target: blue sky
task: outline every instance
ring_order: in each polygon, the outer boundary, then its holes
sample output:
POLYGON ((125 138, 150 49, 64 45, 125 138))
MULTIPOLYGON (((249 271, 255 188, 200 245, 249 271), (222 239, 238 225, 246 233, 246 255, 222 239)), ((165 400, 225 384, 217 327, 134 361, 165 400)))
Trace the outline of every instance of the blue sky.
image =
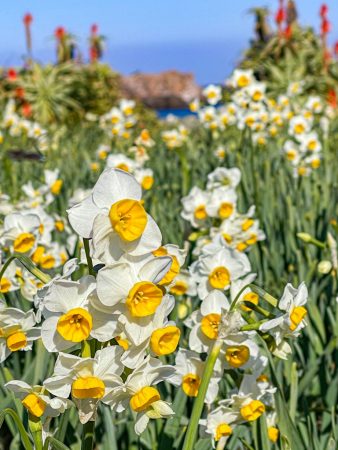
MULTIPOLYGON (((130 73, 137 70, 151 72, 169 69, 175 69, 194 72, 199 83, 221 82, 240 58, 241 54, 253 33, 253 18, 247 11, 253 6, 269 6, 274 13, 278 4, 278 0, 87 0, 15 0, 10 2, 2 0, 0 8, 1 19, 0 36, 0 65, 19 65, 25 50, 24 32, 22 18, 25 12, 31 12, 34 17, 33 30, 33 55, 42 62, 53 61, 55 57, 55 44, 52 38, 53 31, 57 26, 62 25, 76 35, 84 56, 87 56, 87 37, 91 23, 98 23, 101 32, 107 37, 107 47, 105 58, 115 69, 124 73, 130 73)), ((322 0, 297 0, 301 23, 313 26, 318 29, 319 25, 318 13, 322 0)), ((331 24, 338 24, 338 7, 337 0, 328 0, 331 24)), ((332 43, 338 38, 338 27, 331 32, 330 39, 332 43)))

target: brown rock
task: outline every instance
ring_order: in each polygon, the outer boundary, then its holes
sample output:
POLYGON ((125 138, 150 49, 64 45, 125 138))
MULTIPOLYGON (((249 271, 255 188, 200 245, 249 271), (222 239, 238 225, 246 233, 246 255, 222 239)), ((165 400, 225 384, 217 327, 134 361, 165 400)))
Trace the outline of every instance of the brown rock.
POLYGON ((121 85, 122 95, 127 98, 131 98, 143 102, 146 106, 157 109, 176 108, 185 108, 193 99, 201 97, 201 89, 197 84, 192 73, 184 73, 172 70, 155 74, 137 73, 127 76, 121 77, 121 85))

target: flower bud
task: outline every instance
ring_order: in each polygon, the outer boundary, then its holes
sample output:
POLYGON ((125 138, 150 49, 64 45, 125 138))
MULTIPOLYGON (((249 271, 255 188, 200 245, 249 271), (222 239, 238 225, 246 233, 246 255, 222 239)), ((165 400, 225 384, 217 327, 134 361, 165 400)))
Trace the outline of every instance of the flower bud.
POLYGON ((320 274, 324 274, 324 275, 329 273, 332 269, 332 264, 331 262, 327 260, 323 260, 318 263, 317 269, 320 274))
POLYGON ((310 242, 311 242, 312 238, 310 234, 301 232, 302 233, 297 233, 297 237, 301 239, 302 240, 307 243, 310 242))

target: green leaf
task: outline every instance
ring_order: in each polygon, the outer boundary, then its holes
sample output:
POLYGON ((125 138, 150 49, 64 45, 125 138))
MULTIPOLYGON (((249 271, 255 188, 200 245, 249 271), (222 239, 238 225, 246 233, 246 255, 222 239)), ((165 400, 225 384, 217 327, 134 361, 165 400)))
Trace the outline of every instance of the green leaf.
POLYGON ((18 429, 21 439, 23 445, 25 449, 26 450, 33 450, 33 446, 32 445, 28 434, 26 431, 24 426, 19 417, 15 411, 9 408, 6 409, 0 412, 0 429, 6 416, 10 416, 13 420, 18 429))
POLYGON ((55 438, 51 436, 48 436, 45 441, 44 445, 43 450, 47 450, 51 447, 54 450, 70 450, 69 447, 68 447, 60 441, 55 438))

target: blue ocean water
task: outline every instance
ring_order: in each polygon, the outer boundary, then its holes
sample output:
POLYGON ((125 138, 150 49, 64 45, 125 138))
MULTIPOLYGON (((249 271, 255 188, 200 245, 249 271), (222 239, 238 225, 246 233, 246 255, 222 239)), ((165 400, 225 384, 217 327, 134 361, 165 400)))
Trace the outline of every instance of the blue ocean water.
POLYGON ((164 119, 169 115, 174 115, 181 118, 183 117, 196 115, 196 114, 191 112, 188 108, 184 109, 157 109, 156 112, 158 116, 160 119, 164 119))

